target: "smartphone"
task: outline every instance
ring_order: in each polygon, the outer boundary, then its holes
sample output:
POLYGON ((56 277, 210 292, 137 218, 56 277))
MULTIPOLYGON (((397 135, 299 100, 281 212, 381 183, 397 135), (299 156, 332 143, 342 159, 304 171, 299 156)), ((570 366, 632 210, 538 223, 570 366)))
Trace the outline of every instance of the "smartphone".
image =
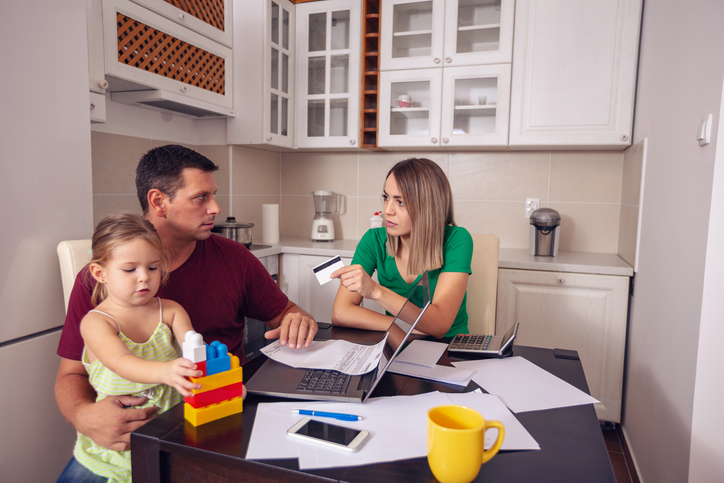
POLYGON ((350 452, 357 452, 370 436, 368 431, 345 427, 332 424, 305 417, 295 424, 287 431, 288 435, 292 437, 314 442, 350 452))

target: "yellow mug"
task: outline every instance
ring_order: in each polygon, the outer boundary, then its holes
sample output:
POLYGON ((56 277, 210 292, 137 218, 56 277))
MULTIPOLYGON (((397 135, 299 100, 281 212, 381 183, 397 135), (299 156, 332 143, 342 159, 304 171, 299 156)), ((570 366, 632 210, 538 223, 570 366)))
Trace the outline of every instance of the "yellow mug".
POLYGON ((480 465, 491 459, 499 450, 504 438, 504 425, 498 420, 486 421, 480 413, 468 407, 458 405, 436 406, 428 411, 428 435, 427 439, 428 461, 433 474, 441 483, 468 483, 475 479, 480 469, 480 465), (489 450, 484 450, 485 430, 493 427, 498 429, 497 440, 489 450))

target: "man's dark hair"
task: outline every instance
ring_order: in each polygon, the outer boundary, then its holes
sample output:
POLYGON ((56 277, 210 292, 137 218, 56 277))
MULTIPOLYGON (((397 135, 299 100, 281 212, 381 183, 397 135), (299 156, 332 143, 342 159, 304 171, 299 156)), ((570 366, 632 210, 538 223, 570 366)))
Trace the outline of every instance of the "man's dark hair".
POLYGON ((136 181, 137 195, 144 214, 148 212, 149 208, 147 196, 148 192, 153 189, 158 189, 173 200, 177 190, 183 187, 183 178, 182 173, 184 169, 189 168, 199 169, 204 172, 211 172, 216 171, 220 168, 206 157, 191 149, 178 145, 166 145, 149 150, 141 159, 136 169, 136 181))

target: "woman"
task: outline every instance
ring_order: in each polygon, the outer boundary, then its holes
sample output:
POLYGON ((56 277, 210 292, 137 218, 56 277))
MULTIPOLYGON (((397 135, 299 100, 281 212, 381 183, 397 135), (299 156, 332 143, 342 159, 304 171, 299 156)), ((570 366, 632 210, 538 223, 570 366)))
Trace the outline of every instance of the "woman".
POLYGON ((413 158, 397 163, 387 174, 383 192, 385 226, 368 230, 359 243, 351 265, 335 271, 331 276, 340 279, 340 286, 334 302, 332 320, 335 325, 385 331, 390 326, 391 318, 360 306, 363 298, 375 301, 390 314, 397 313, 422 273, 428 270, 432 303, 418 324, 418 329, 437 338, 450 337, 460 333, 467 333, 466 289, 471 267, 473 244, 470 234, 463 228, 455 226, 452 195, 447 178, 441 168, 429 159, 413 158), (376 269, 379 283, 370 278, 376 269))

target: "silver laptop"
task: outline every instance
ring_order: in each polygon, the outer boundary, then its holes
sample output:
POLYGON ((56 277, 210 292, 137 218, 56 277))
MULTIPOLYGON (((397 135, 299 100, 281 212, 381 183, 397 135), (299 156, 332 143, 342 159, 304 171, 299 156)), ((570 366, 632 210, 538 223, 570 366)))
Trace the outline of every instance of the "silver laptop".
POLYGON ((448 352, 453 353, 465 353, 473 355, 479 355, 483 357, 501 357, 511 354, 513 342, 517 334, 519 324, 515 322, 503 336, 499 336, 484 334, 459 334, 455 336, 448 346, 448 352))
POLYGON ((377 368, 363 375, 350 376, 336 371, 313 369, 294 368, 270 359, 266 360, 258 370, 245 385, 249 393, 296 399, 341 401, 350 402, 366 402, 386 372, 392 362, 402 349, 430 304, 430 296, 428 275, 426 271, 417 282, 387 331, 389 345, 396 348, 388 361, 383 353, 377 368), (411 300, 420 300, 422 308, 417 307, 411 300))

